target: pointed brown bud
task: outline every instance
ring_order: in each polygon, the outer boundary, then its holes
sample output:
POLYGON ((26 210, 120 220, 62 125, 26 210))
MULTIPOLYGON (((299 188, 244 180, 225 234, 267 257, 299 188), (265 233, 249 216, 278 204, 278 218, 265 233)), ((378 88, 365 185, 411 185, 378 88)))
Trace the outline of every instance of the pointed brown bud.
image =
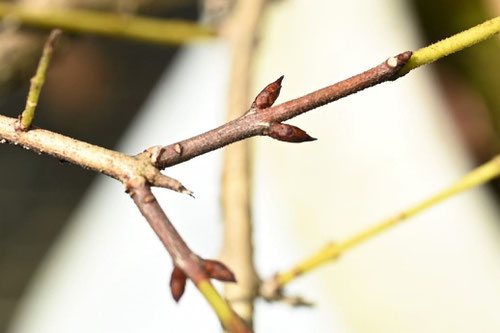
POLYGON ((269 107, 273 105, 280 93, 282 79, 285 77, 283 75, 274 82, 265 87, 257 96, 252 104, 251 108, 264 109, 269 107))
POLYGON ((229 282, 236 282, 235 276, 234 275, 225 265, 218 261, 212 260, 208 260, 204 259, 205 264, 205 268, 210 278, 211 278, 222 281, 229 282))
POLYGON ((276 123, 272 123, 269 128, 267 135, 275 139, 282 141, 298 143, 302 142, 318 140, 310 136, 304 131, 297 127, 288 124, 276 123))
POLYGON ((184 292, 186 283, 186 276, 183 272, 182 270, 175 266, 171 276, 170 285, 171 292, 173 297, 176 302, 180 301, 179 300, 182 296, 184 292))

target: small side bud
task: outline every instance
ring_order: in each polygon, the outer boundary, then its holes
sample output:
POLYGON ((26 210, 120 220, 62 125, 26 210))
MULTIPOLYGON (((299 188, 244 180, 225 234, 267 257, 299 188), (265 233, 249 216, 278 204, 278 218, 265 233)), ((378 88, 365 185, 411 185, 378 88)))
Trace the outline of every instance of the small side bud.
POLYGON ((182 270, 175 266, 171 276, 170 285, 172 296, 177 303, 182 296, 184 292, 186 283, 186 276, 183 272, 182 270))
POLYGON ((298 143, 317 140, 317 139, 310 136, 304 131, 297 127, 288 124, 276 123, 272 123, 269 128, 267 134, 269 136, 280 141, 298 143))
POLYGON ((282 76, 272 83, 266 86, 257 96, 252 104, 251 108, 264 109, 272 106, 278 97, 280 93, 281 87, 281 83, 284 77, 282 76))
POLYGON ((220 281, 231 282, 236 282, 235 276, 234 275, 225 265, 218 261, 212 260, 204 260, 205 266, 205 268, 210 278, 212 278, 220 281))

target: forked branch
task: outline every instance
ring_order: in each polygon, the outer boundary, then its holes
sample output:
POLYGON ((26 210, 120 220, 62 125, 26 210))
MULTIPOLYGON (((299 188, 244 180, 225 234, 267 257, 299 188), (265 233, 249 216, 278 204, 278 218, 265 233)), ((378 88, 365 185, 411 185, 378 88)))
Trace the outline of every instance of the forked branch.
MULTIPOLYGON (((212 306, 225 327, 234 332, 248 332, 248 329, 214 288, 210 282, 210 278, 226 281, 234 281, 234 277, 222 263, 202 259, 191 251, 174 228, 152 194, 150 186, 159 186, 190 194, 181 183, 160 173, 160 169, 177 164, 237 141, 256 135, 266 135, 283 141, 298 142, 309 141, 313 139, 300 129, 282 122, 308 111, 377 84, 398 78, 401 74, 401 68, 412 61, 403 71, 407 71, 488 38, 500 31, 500 18, 495 18, 467 31, 420 50, 414 54, 425 56, 412 58, 412 52, 408 51, 400 54, 367 71, 335 84, 291 101, 272 107, 281 86, 281 78, 263 90, 247 113, 236 119, 206 133, 164 147, 155 146, 136 156, 130 156, 80 141, 52 132, 31 127, 26 131, 20 131, 17 119, 0 116, 0 143, 9 142, 40 153, 44 153, 72 163, 110 176, 123 182, 141 212, 155 231, 173 259, 175 267, 171 283, 173 296, 177 299, 182 295, 187 277, 191 279, 212 306)), ((381 225, 377 230, 383 230, 404 219, 401 217, 381 225)), ((345 242, 345 249, 358 243, 358 238, 345 242)), ((286 283, 289 278, 281 277, 278 285, 286 283)), ((373 233, 361 234, 360 239, 364 239, 373 233)), ((339 254, 338 246, 332 253, 339 254)), ((498 159, 492 162, 498 167, 498 159)), ((461 184, 458 189, 466 189, 461 184)))

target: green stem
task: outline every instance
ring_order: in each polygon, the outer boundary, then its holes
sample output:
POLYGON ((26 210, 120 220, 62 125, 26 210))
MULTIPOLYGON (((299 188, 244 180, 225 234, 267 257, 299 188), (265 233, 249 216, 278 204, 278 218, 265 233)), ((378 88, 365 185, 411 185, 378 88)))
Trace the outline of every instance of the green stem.
POLYGON ((370 227, 363 231, 339 243, 334 243, 330 244, 315 254, 289 270, 277 275, 277 281, 280 288, 297 277, 316 268, 317 267, 337 258, 341 254, 350 249, 382 233, 388 229, 405 221, 423 211, 443 201, 464 191, 483 184, 495 178, 500 176, 500 155, 499 155, 466 175, 450 187, 431 197, 403 211, 398 214, 370 227))
POLYGON ((42 55, 39 62, 35 76, 31 79, 31 83, 25 109, 20 117, 20 130, 27 130, 31 126, 35 113, 41 91, 46 78, 46 73, 51 60, 54 49, 55 42, 62 33, 60 29, 55 29, 50 34, 44 46, 42 55))
POLYGON ((414 69, 418 67, 435 61, 450 54, 457 52, 487 39, 500 32, 500 16, 492 19, 452 36, 428 46, 415 51, 412 56, 400 72, 400 76, 404 75, 414 69))
POLYGON ((118 38, 161 44, 172 44, 176 45, 213 36, 214 32, 209 28, 190 21, 158 19, 128 15, 76 9, 24 6, 0 2, 0 18, 8 16, 26 25, 44 28, 58 28, 68 31, 80 33, 101 35, 118 38))
POLYGON ((229 332, 238 333, 249 333, 252 331, 246 327, 241 320, 237 315, 231 308, 228 302, 218 293, 209 280, 205 280, 199 283, 197 287, 209 303, 216 313, 220 320, 222 324, 229 332))

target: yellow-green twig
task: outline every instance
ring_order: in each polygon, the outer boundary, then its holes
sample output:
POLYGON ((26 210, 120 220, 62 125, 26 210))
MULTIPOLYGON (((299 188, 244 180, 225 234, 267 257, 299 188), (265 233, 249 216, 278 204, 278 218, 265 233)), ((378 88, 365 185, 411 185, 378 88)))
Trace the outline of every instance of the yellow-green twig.
POLYGON ((500 155, 471 172, 458 181, 450 187, 420 203, 361 232, 337 244, 333 243, 328 245, 316 254, 312 256, 288 271, 278 274, 275 281, 276 287, 280 288, 291 281, 298 276, 311 270, 336 258, 347 250, 371 238, 380 234, 390 228, 447 199, 464 191, 485 183, 499 176, 500 176, 500 155))
POLYGON ((159 19, 128 15, 76 9, 70 9, 15 5, 10 3, 0 2, 0 18, 7 16, 29 26, 45 28, 60 28, 66 31, 81 33, 95 34, 140 41, 162 44, 181 44, 211 36, 215 33, 209 28, 193 22, 178 20, 159 19))
POLYGON ((31 83, 25 109, 20 117, 19 128, 22 130, 26 130, 30 127, 33 120, 41 91, 46 78, 46 73, 51 60, 54 49, 55 42, 62 33, 60 29, 55 29, 50 34, 44 46, 42 55, 39 62, 35 76, 31 79, 31 83))
POLYGON ((500 32, 500 16, 499 16, 452 36, 428 46, 415 51, 410 59, 400 71, 401 76, 418 67, 435 61, 450 54, 457 52, 463 49, 485 40, 500 32))
POLYGON ((231 308, 229 304, 225 301, 210 282, 207 280, 199 283, 197 287, 207 300, 216 313, 223 326, 230 332, 239 333, 250 333, 251 331, 244 325, 242 321, 231 308))

